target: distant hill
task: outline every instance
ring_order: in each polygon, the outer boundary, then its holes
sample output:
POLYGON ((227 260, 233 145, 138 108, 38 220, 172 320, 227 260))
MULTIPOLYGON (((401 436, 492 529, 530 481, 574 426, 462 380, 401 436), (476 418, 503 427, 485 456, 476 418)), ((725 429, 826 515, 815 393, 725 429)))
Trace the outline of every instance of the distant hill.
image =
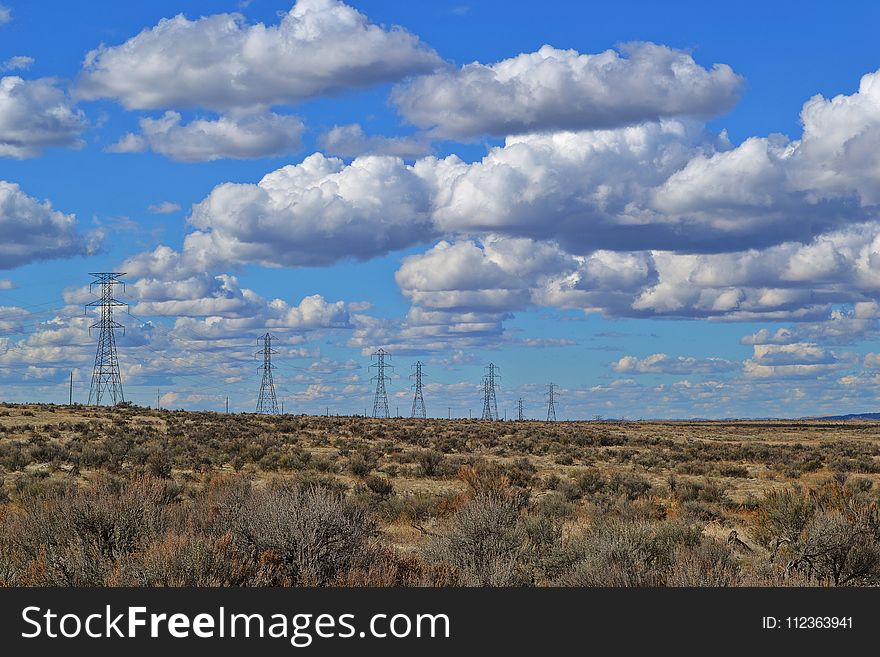
POLYGON ((852 414, 828 416, 822 416, 803 418, 804 419, 833 420, 880 420, 880 413, 860 413, 858 414, 852 414))

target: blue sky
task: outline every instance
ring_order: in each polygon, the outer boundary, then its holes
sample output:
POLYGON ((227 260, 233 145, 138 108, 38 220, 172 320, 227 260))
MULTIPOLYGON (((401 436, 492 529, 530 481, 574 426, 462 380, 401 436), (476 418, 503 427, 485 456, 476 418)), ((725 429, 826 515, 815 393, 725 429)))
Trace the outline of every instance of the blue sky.
POLYGON ((874 3, 739 3, 736 9, 693 2, 501 2, 278 2, 28 3, 0 0, 0 224, 6 245, 0 249, 0 398, 64 402, 71 370, 78 400, 86 400, 95 345, 81 307, 90 300, 87 271, 126 270, 128 314, 119 352, 127 399, 152 404, 158 387, 167 406, 194 408, 252 410, 257 393, 256 338, 268 329, 277 336, 278 394, 294 412, 360 412, 372 403, 368 355, 380 346, 390 351, 396 368, 390 405, 408 415, 410 365, 425 361, 429 415, 479 413, 482 367, 491 360, 502 368, 499 408, 512 414, 520 396, 530 416, 545 416, 544 386, 556 382, 560 418, 789 416, 872 411, 877 405, 880 266, 880 51, 873 33, 880 11, 874 3))

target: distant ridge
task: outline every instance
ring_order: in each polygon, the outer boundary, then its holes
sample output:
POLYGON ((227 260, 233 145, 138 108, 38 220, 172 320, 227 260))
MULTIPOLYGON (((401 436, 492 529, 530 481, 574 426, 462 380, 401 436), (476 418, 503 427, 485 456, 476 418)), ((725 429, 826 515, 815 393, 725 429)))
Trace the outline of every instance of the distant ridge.
POLYGON ((880 420, 880 413, 860 413, 858 414, 851 414, 827 416, 815 416, 803 418, 801 419, 824 420, 880 420))

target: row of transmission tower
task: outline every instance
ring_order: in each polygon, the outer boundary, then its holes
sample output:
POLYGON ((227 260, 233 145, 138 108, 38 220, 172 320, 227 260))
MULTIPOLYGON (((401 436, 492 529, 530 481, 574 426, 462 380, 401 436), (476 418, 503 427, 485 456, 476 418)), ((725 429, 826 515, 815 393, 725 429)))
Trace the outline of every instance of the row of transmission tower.
MULTIPOLYGON (((377 418, 389 418, 389 407, 385 382, 391 378, 385 371, 393 371, 393 366, 389 364, 390 354, 381 348, 371 355, 372 362, 370 368, 375 369, 376 373, 370 380, 376 381, 372 417, 377 418)), ((413 365, 414 371, 409 377, 414 381, 412 387, 414 391, 411 412, 411 418, 427 418, 426 408, 423 393, 423 364, 420 360, 413 365)))
MULTIPOLYGON (((496 420, 501 419, 498 413, 496 391, 500 377, 499 372, 501 368, 490 362, 485 369, 485 373, 482 379, 483 401, 482 420, 496 420)), ((550 383, 547 387, 548 406, 547 411, 547 421, 556 422, 556 384, 550 383)), ((517 403, 517 420, 521 421, 525 420, 523 398, 518 398, 517 403)))
MULTIPOLYGON (((394 369, 389 363, 391 354, 381 348, 371 355, 371 369, 375 369, 376 373, 371 379, 375 384, 372 418, 389 418, 389 409, 386 382, 392 378, 385 373, 394 369)), ((496 390, 500 376, 500 368, 492 362, 486 366, 481 384, 483 395, 483 406, 481 420, 501 420, 498 410, 496 390)), ((409 377, 414 381, 412 388, 414 392, 410 417, 423 419, 427 417, 426 408, 423 393, 423 363, 418 361, 412 365, 414 371, 409 377)), ((547 421, 556 421, 556 384, 550 383, 547 387, 548 406, 547 421)), ((517 401, 517 420, 525 420, 523 398, 517 401)))
MULTIPOLYGON (((100 319, 89 327, 90 336, 93 330, 98 331, 98 341, 89 395, 89 404, 101 405, 103 401, 115 405, 125 401, 116 347, 115 330, 125 331, 124 326, 113 319, 114 308, 129 306, 114 297, 114 287, 125 284, 120 280, 125 272, 98 272, 89 274, 95 278, 90 285, 90 291, 94 292, 96 286, 100 288, 99 299, 86 305, 85 310, 97 309, 100 319)), ((274 336, 268 332, 259 338, 258 343, 261 347, 254 355, 263 362, 259 368, 262 375, 256 410, 260 414, 278 414, 279 408, 274 384, 272 356, 279 353, 271 347, 274 336)), ((375 374, 371 380, 376 382, 372 418, 389 418, 389 408, 386 384, 391 378, 387 373, 395 368, 389 364, 390 354, 380 347, 371 357, 370 369, 375 369, 375 374)), ((496 393, 500 369, 493 363, 488 363, 482 381, 483 399, 482 420, 499 420, 496 393)), ((427 415, 423 392, 423 363, 419 360, 413 365, 414 371, 410 376, 414 393, 410 417, 425 419, 427 415)), ((556 384, 550 383, 547 387, 548 404, 547 421, 556 421, 555 400, 556 384)), ((524 420, 523 398, 517 401, 517 420, 524 420)))

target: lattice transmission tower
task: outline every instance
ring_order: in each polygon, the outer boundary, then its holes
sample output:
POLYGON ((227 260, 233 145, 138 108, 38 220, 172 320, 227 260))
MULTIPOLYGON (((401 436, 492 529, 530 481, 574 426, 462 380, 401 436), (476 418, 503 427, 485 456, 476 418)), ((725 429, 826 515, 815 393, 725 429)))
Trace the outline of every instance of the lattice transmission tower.
POLYGON ((483 378, 483 403, 482 420, 495 420, 499 419, 496 396, 496 381, 499 377, 497 373, 499 369, 494 363, 490 363, 486 368, 486 373, 483 378))
POLYGON ((103 400, 108 397, 113 406, 125 401, 116 348, 115 329, 121 329, 124 333, 125 327, 113 319, 113 308, 118 307, 125 307, 129 305, 114 299, 114 285, 125 285, 119 278, 126 274, 119 272, 100 272, 88 274, 96 279, 89 285, 92 292, 95 286, 101 286, 100 299, 86 305, 85 312, 92 307, 100 310, 100 320, 89 327, 90 336, 93 329, 100 329, 89 395, 88 405, 101 405, 103 400))
POLYGON ((422 384, 422 377, 423 377, 421 361, 417 361, 413 366, 416 370, 411 376, 415 382, 413 385, 414 393, 411 415, 412 418, 426 419, 426 409, 423 397, 422 384))
POLYGON ((524 408, 523 399, 519 397, 517 404, 517 410, 518 408, 517 417, 517 421, 524 421, 524 408))
POLYGON ((376 385, 372 417, 377 418, 389 418, 389 409, 385 382, 391 378, 385 374, 385 369, 393 369, 393 367, 385 363, 386 357, 390 360, 390 354, 381 348, 370 356, 376 360, 370 366, 370 368, 376 368, 376 375, 371 380, 376 380, 376 385))
POLYGON ((274 337, 268 332, 258 339, 258 344, 262 342, 262 349, 256 352, 255 357, 262 357, 263 363, 259 369, 262 370, 262 380, 256 407, 256 413, 261 414, 278 414, 279 410, 276 395, 272 371, 274 367, 271 356, 278 353, 271 346, 274 337))
POLYGON ((547 387, 548 391, 547 395, 548 397, 548 401, 547 422, 556 422, 555 398, 555 394, 556 384, 551 383, 547 387))

